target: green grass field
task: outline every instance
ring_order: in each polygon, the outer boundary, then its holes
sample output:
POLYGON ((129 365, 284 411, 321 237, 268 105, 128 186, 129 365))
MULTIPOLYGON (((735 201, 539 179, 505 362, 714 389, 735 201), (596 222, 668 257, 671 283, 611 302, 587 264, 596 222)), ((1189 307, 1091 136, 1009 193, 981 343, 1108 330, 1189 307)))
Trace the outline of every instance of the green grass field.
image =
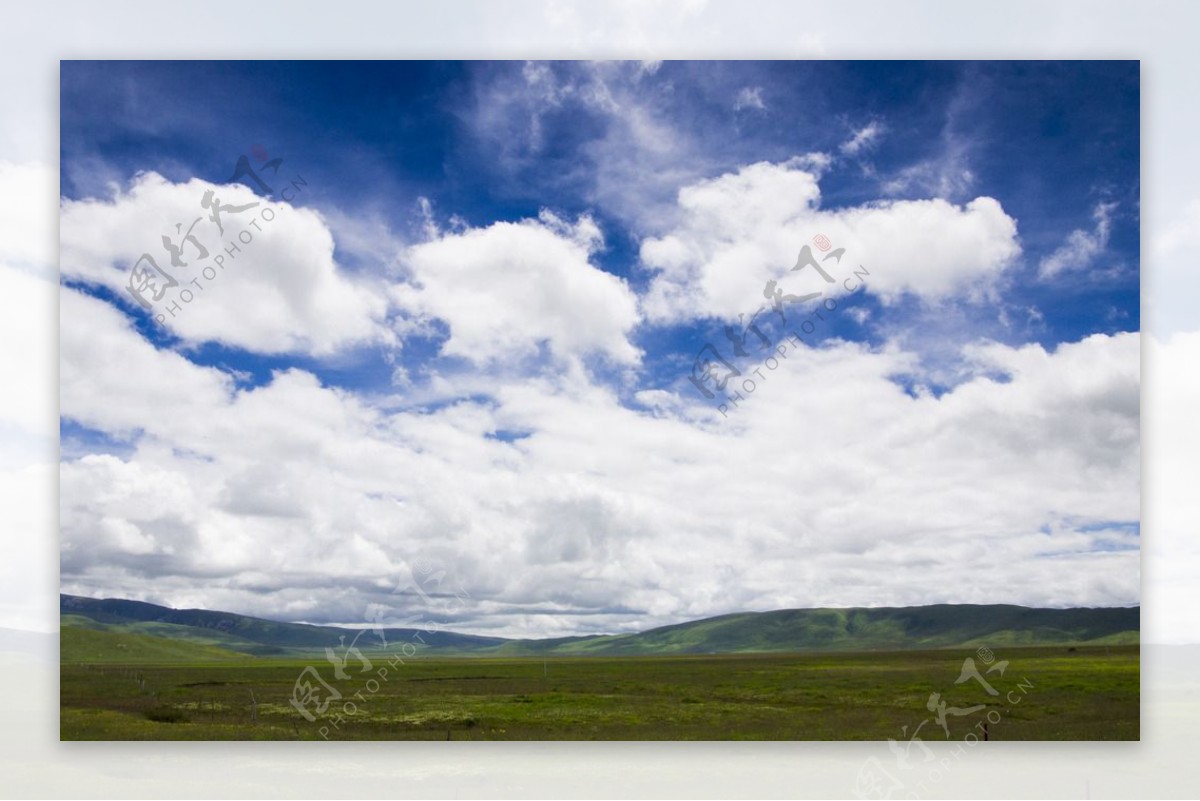
POLYGON ((304 660, 244 656, 204 644, 176 643, 171 654, 156 652, 155 638, 132 634, 106 634, 65 628, 61 670, 61 738, 65 740, 630 740, 900 740, 927 719, 920 736, 927 741, 947 739, 925 703, 935 691, 949 707, 987 706, 966 716, 947 715, 951 739, 960 739, 991 714, 990 737, 996 740, 1135 740, 1139 738, 1139 648, 1135 645, 996 648, 996 660, 1008 660, 1007 670, 984 676, 999 694, 991 697, 975 679, 956 685, 965 658, 976 656, 974 649, 848 653, 566 658, 410 658, 388 667, 388 656, 370 652, 371 672, 351 659, 346 680, 335 680, 330 664, 320 657, 304 660), (289 704, 297 677, 309 665, 344 696, 314 723, 306 720, 289 704))

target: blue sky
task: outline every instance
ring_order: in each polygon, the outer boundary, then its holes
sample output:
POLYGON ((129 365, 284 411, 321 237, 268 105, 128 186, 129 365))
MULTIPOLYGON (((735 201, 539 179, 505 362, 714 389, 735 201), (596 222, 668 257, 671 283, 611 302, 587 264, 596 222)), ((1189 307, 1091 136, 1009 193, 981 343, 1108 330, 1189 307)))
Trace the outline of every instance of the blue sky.
MULTIPOLYGON (((1139 64, 1125 62, 64 62, 61 71, 64 590, 224 608, 275 617, 352 622, 373 602, 403 616, 407 600, 381 591, 420 558, 435 560, 479 601, 456 622, 466 630, 542 634, 616 630, 750 608, 972 601, 1099 605, 1137 603, 1139 240, 1139 64), (706 342, 729 354, 722 328, 761 303, 763 279, 800 292, 790 265, 818 233, 845 249, 838 282, 861 263, 871 275, 740 407, 703 397, 686 380, 706 342), (158 243, 184 215, 198 216, 205 187, 280 218, 176 319, 159 325, 124 289, 131 263, 158 243), (242 154, 256 165, 280 157, 279 182, 303 176, 291 202, 255 196, 250 185, 222 188, 242 154), (151 511, 110 488, 155 485, 179 504, 151 511), (806 471, 814 490, 790 508, 788 471, 806 471), (429 476, 424 479, 380 477, 401 465, 429 476), (251 531, 266 561, 249 561, 251 531), (344 445, 374 467, 362 475, 344 445), (942 509, 974 499, 976 514, 942 509)), ((766 356, 758 350, 737 364, 746 374, 766 356)))
MULTIPOLYGON (((666 118, 699 140, 700 155, 674 167, 691 179, 710 178, 754 160, 784 160, 798 152, 832 152, 874 121, 888 133, 859 157, 847 157, 822 178, 823 207, 833 208, 892 198, 968 200, 982 186, 1019 222, 1023 253, 1005 300, 1015 308, 1037 308, 1043 315, 1037 326, 986 332, 1000 341, 1051 344, 1095 332, 1135 331, 1139 328, 1138 287, 1138 71, 1136 63, 719 62, 663 64, 653 75, 666 118), (1096 205, 1117 204, 1104 261, 1116 274, 1109 280, 1037 282, 1036 265, 1060 246, 1065 232, 1090 228, 1096 205), (969 167, 973 180, 931 187, 932 179, 881 192, 881 183, 922 162, 950 170, 969 167), (731 109, 728 99, 749 85, 767 108, 731 109)), ((481 93, 521 72, 520 63, 325 63, 65 62, 63 66, 63 195, 80 199, 101 190, 96 180, 127 180, 139 171, 155 171, 173 180, 227 178, 237 157, 259 143, 320 188, 299 203, 335 207, 348 216, 376 216, 402 235, 419 227, 419 196, 477 225, 534 216, 545 206, 570 216, 591 211, 605 226, 607 249, 596 259, 604 269, 644 287, 647 275, 637 269, 636 243, 654 228, 621 204, 596 203, 595 164, 579 164, 580 147, 602 139, 611 121, 567 101, 545 116, 545 148, 499 145, 471 126, 481 93)), ((638 340, 651 351, 708 336, 707 325, 696 331, 645 330, 638 340)), ((352 374, 322 372, 329 381, 363 387, 390 377, 371 362, 352 374)), ((650 205, 670 206, 680 179, 654 183, 650 205)), ((207 358, 262 372, 245 354, 213 352, 207 358)), ((375 266, 346 255, 345 266, 370 270, 375 266)), ((575 65, 554 67, 569 74, 575 65)))

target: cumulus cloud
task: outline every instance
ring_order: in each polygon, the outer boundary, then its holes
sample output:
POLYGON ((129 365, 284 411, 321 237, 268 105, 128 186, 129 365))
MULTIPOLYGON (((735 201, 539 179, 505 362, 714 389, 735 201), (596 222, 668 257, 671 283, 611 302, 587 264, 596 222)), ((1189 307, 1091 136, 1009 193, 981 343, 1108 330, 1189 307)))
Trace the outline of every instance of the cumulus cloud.
POLYGON ((134 331, 131 321, 119 309, 79 291, 63 288, 60 292, 60 316, 65 322, 60 333, 60 402, 62 415, 92 428, 121 436, 154 428, 150 421, 220 413, 232 388, 232 378, 215 369, 198 367, 178 353, 157 349, 134 331))
POLYGON ((131 451, 66 460, 62 468, 63 588, 66 592, 121 594, 176 605, 222 608, 281 618, 355 623, 376 603, 398 624, 420 610, 415 598, 392 592, 420 564, 436 564, 471 600, 446 624, 466 631, 534 635, 626 630, 736 610, 822 605, 1005 601, 1051 605, 1136 603, 1137 599, 1138 431, 1138 335, 1095 336, 1054 349, 981 343, 965 351, 974 375, 943 395, 903 392, 893 376, 915 369, 915 355, 895 346, 879 349, 847 343, 795 350, 734 417, 723 421, 698 397, 672 384, 645 391, 634 408, 578 371, 493 381, 487 391, 428 409, 388 409, 294 369, 276 373, 266 386, 238 389, 226 375, 149 345, 104 301, 66 290, 63 307, 88 333, 63 339, 63 417, 128 438, 131 451))
POLYGON ((795 263, 800 247, 821 233, 871 271, 870 290, 887 303, 909 293, 923 300, 934 301, 957 297, 985 298, 1020 251, 1015 222, 992 197, 979 197, 961 206, 940 199, 882 202, 828 211, 821 209, 818 177, 796 161, 777 163, 760 162, 721 176, 687 186, 679 192, 680 221, 672 231, 643 241, 641 261, 656 274, 642 306, 650 320, 676 321, 708 316, 731 320, 762 305, 765 281, 783 281, 795 263))
MULTIPOLYGON (((965 139, 950 130, 940 153, 883 177, 888 191, 914 198, 823 208, 821 175, 842 157, 862 157, 884 131, 873 121, 824 153, 730 169, 669 113, 672 69, 616 64, 529 65, 496 70, 473 86, 475 104, 461 115, 502 180, 496 193, 527 191, 530 175, 640 234, 640 273, 627 281, 600 268, 605 238, 591 215, 439 225, 430 198, 412 205, 417 244, 399 248, 388 216, 366 219, 283 206, 225 273, 170 326, 188 344, 216 341, 263 353, 323 354, 418 333, 436 336, 443 360, 388 353, 379 377, 387 397, 331 385, 321 371, 284 367, 251 387, 232 370, 195 364, 188 351, 157 348, 131 323, 125 286, 131 261, 195 215, 203 190, 219 191, 225 204, 259 202, 247 189, 142 176, 110 197, 63 202, 63 276, 115 292, 119 302, 68 287, 62 291, 61 415, 82 429, 61 466, 62 590, 319 622, 361 623, 373 607, 398 626, 422 613, 419 600, 396 590, 431 564, 471 600, 443 624, 464 631, 529 637, 630 630, 734 611, 812 606, 1006 602, 1054 606, 1138 603, 1138 335, 1092 336, 1051 348, 949 338, 957 371, 948 390, 910 340, 795 346, 727 418, 694 391, 668 348, 641 354, 658 333, 643 324, 735 318, 762 305, 769 279, 793 293, 823 287, 815 270, 794 271, 800 247, 821 233, 846 250, 840 273, 864 264, 882 310, 946 308, 997 297, 1020 250, 1015 222, 992 197, 940 199, 970 186, 965 139), (381 270, 370 279, 338 262, 347 249, 381 270)), ((766 109, 757 75, 714 88, 712 107, 728 121, 730 99, 743 110, 766 109)))
POLYGON ((1039 263, 1039 276, 1043 279, 1052 278, 1062 273, 1082 270, 1091 266, 1107 247, 1112 225, 1112 216, 1117 204, 1112 202, 1098 204, 1094 207, 1092 215, 1094 223, 1092 230, 1076 229, 1070 233, 1063 244, 1039 263))
POLYGON ((590 260, 603 241, 598 225, 587 215, 571 223, 545 211, 537 220, 498 223, 443 236, 410 248, 404 259, 411 282, 395 286, 391 292, 398 305, 411 315, 432 317, 444 321, 451 331, 440 352, 480 364, 535 355, 543 345, 558 359, 576 359, 595 354, 623 364, 637 363, 641 353, 629 340, 630 332, 639 321, 636 298, 623 280, 594 266, 590 260))
MULTIPOLYGON (((175 184, 152 172, 138 175, 127 189, 114 188, 112 197, 62 201, 60 266, 64 278, 107 288, 134 304, 128 289, 131 269, 145 253, 178 283, 146 311, 187 343, 217 342, 261 353, 308 353, 323 356, 356 344, 391 340, 393 336, 385 323, 387 304, 379 288, 342 270, 335 259, 333 234, 318 212, 259 197, 243 185, 219 186, 197 179, 175 184), (201 203, 208 191, 222 206, 244 210, 223 212, 221 232, 201 203), (179 249, 177 266, 163 242, 166 237, 179 249), (193 299, 185 303, 185 289, 193 299)), ((158 277, 155 285, 165 288, 169 279, 158 277)))

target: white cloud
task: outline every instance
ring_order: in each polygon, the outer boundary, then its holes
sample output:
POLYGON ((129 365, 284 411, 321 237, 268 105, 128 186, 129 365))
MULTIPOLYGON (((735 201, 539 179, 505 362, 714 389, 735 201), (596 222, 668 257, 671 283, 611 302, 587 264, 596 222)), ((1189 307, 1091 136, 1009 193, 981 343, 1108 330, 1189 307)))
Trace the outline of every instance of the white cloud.
POLYGON ((141 432, 128 456, 94 455, 63 464, 63 589, 297 619, 361 622, 367 603, 380 603, 399 619, 412 604, 390 593, 420 559, 435 563, 473 599, 448 627, 508 634, 548 635, 642 627, 735 610, 821 605, 1007 601, 1043 605, 1134 603, 1138 600, 1137 542, 1124 525, 1138 516, 1138 335, 1096 336, 1055 350, 982 344, 965 352, 976 374, 942 397, 906 395, 889 377, 915 370, 916 356, 893 346, 876 352, 853 344, 795 350, 728 421, 673 385, 640 392, 645 411, 625 407, 613 392, 577 373, 493 380, 482 398, 453 401, 433 411, 386 410, 296 369, 276 374, 267 386, 237 391, 226 376, 146 344, 119 314, 94 298, 66 291, 63 306, 85 332, 63 339, 63 415, 127 437, 136 419, 141 432))
POLYGON ((744 87, 738 93, 734 103, 734 110, 739 111, 746 109, 752 109, 760 111, 766 111, 766 106, 762 98, 762 87, 744 87))
POLYGON ((954 200, 960 200, 973 190, 977 178, 971 167, 971 158, 979 139, 974 133, 981 115, 981 106, 987 102, 989 77, 968 66, 946 107, 941 131, 927 153, 914 162, 896 170, 889 175, 882 175, 881 190, 888 196, 916 195, 954 200))
POLYGON ((646 70, 640 63, 593 61, 573 63, 531 63, 518 70, 496 70, 481 81, 469 107, 461 112, 481 149, 487 153, 487 164, 514 193, 527 194, 539 190, 555 194, 569 185, 594 206, 641 232, 670 213, 677 189, 711 167, 712 155, 702 141, 706 133, 679 123, 670 109, 674 87, 659 71, 646 70), (580 140, 571 158, 549 161, 543 146, 548 136, 580 140))
POLYGON ((854 130, 851 137, 840 145, 840 152, 845 155, 854 156, 865 150, 874 146, 884 132, 884 125, 874 120, 861 128, 854 130))
POLYGON ((955 198, 970 192, 975 183, 975 174, 966 164, 965 150, 955 146, 939 157, 928 159, 900 170, 892 177, 884 181, 881 189, 886 196, 897 196, 915 192, 940 198, 955 198))
POLYGON ((637 363, 640 353, 627 337, 638 321, 636 298, 623 280, 592 265, 590 257, 603 242, 599 227, 586 215, 572 225, 545 211, 539 219, 512 223, 502 222, 437 238, 410 248, 404 260, 413 282, 392 288, 397 304, 411 314, 431 316, 446 322, 451 332, 441 352, 479 364, 534 355, 543 344, 557 357, 571 360, 598 353, 618 363, 637 363))
POLYGON ((63 277, 107 287, 133 303, 128 290, 130 268, 148 252, 158 265, 180 283, 149 313, 163 316, 163 324, 188 343, 218 342, 262 353, 302 352, 321 356, 357 344, 393 339, 384 322, 387 305, 380 288, 348 275, 334 259, 334 239, 318 212, 260 198, 242 185, 218 186, 196 179, 176 185, 153 173, 139 174, 127 191, 116 190, 110 199, 63 200, 61 211, 61 268, 63 277), (222 214, 224 233, 219 232, 200 200, 210 189, 224 206, 258 205, 243 212, 222 214), (194 243, 183 244, 179 258, 188 266, 175 267, 161 240, 168 235, 178 244, 189 229, 209 255, 204 259, 194 243), (173 317, 165 309, 176 298, 179 309, 173 317), (186 288, 194 299, 185 305, 180 298, 186 288))
MULTIPOLYGON (((932 302, 958 296, 986 298, 1020 250, 1016 237, 1016 224, 993 198, 979 197, 960 207, 940 199, 883 202, 828 211, 819 208, 820 192, 816 176, 796 162, 760 163, 683 188, 678 195, 683 217, 672 231, 642 243, 641 261, 657 273, 642 307, 650 320, 673 321, 709 316, 731 320, 762 305, 765 281, 774 279, 785 285, 799 249, 818 233, 827 235, 837 247, 847 248, 847 258, 870 269, 868 289, 886 302, 908 293, 932 302)), ((814 275, 807 275, 807 285, 796 291, 810 291, 814 275)))
MULTIPOLYGON (((273 322, 276 339, 239 329, 245 340, 292 342, 315 329, 325 350, 379 337, 388 298, 412 316, 397 329, 443 321, 450 332, 441 352, 471 363, 416 371, 388 362, 400 397, 378 399, 327 386, 303 369, 278 371, 265 386, 239 390, 230 374, 153 347, 112 306, 79 292, 63 292, 62 415, 127 442, 121 451, 67 459, 62 469, 63 589, 313 621, 360 622, 368 603, 380 603, 400 618, 409 609, 391 590, 422 559, 438 564, 473 600, 449 628, 540 636, 637 628, 736 610, 825 605, 1004 601, 1042 605, 1137 603, 1138 441, 1137 335, 1097 336, 1053 350, 982 343, 958 350, 967 367, 957 386, 939 397, 923 387, 920 358, 895 342, 879 349, 837 342, 820 350, 795 349, 728 420, 700 401, 682 375, 636 386, 634 405, 578 367, 587 356, 637 366, 638 300, 625 282, 594 265, 603 238, 591 217, 438 228, 426 207, 423 242, 401 252, 394 265, 406 277, 374 306, 352 306, 354 325, 322 313, 273 322), (545 350, 557 367, 532 376, 512 366, 545 350), (916 378, 911 396, 896 384, 898 375, 916 378)), ((788 278, 799 247, 821 232, 871 270, 869 290, 888 303, 910 294, 926 302, 988 296, 1018 252, 1015 223, 994 200, 906 200, 824 211, 818 181, 830 156, 818 153, 779 164, 757 163, 712 180, 684 182, 676 218, 643 244, 640 258, 655 273, 641 311, 660 322, 712 315, 728 318, 761 304, 764 280, 788 278)), ((566 82, 532 68, 518 76, 536 105, 515 160, 538 150, 542 114, 572 101, 614 117, 613 132, 589 153, 621 155, 624 175, 679 159, 671 129, 598 66, 585 68, 595 79, 566 82)), ((313 214, 300 235, 320 256, 309 268, 354 297, 358 285, 336 265, 325 221, 313 214)), ((73 274, 113 288, 114 258, 98 265, 77 241, 73 274)), ((358 250, 372 253, 370 226, 358 250)))
POLYGON ((216 369, 198 367, 176 352, 159 350, 134 332, 128 317, 107 303, 66 287, 60 289, 60 314, 64 324, 60 333, 60 407, 63 415, 91 427, 125 437, 141 429, 151 430, 151 420, 167 421, 196 414, 212 414, 220 410, 232 390, 232 380, 216 369))
POLYGON ((1105 252, 1111 231, 1112 215, 1118 204, 1111 202, 1098 204, 1094 207, 1092 215, 1095 225, 1091 231, 1076 229, 1070 233, 1063 244, 1039 263, 1039 276, 1044 279, 1052 278, 1064 272, 1078 271, 1090 267, 1098 256, 1105 252))

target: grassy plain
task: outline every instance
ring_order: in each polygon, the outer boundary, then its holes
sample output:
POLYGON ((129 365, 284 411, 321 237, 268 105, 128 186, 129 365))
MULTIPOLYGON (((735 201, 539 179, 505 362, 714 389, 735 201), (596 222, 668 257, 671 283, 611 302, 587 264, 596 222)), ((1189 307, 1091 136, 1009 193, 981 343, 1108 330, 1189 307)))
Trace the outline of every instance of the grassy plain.
POLYGON ((70 740, 860 740, 902 739, 925 720, 920 736, 927 741, 947 739, 927 704, 935 691, 948 708, 984 707, 964 716, 946 715, 951 739, 960 739, 990 715, 989 734, 995 740, 1139 740, 1139 646, 997 647, 995 659, 1008 665, 983 676, 999 694, 992 697, 974 678, 955 684, 971 648, 840 653, 592 657, 443 658, 369 652, 370 672, 352 658, 341 681, 323 657, 307 659, 244 656, 202 644, 193 652, 156 653, 154 639, 128 633, 97 640, 91 631, 64 629, 61 674, 61 739, 70 740), (343 696, 313 723, 305 719, 288 703, 301 672, 310 665, 343 696))

